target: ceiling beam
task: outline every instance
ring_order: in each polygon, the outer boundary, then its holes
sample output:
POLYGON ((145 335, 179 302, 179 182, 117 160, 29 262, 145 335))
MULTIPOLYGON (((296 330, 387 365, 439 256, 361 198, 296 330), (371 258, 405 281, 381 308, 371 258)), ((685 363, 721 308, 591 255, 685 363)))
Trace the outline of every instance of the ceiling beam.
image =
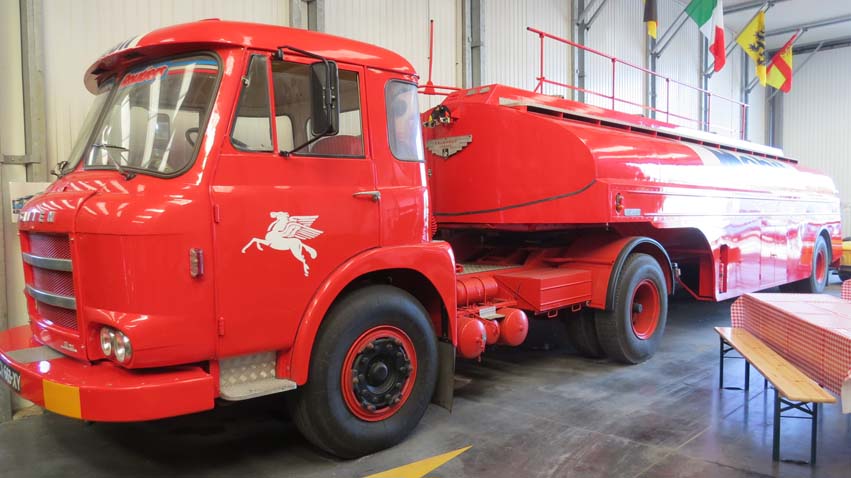
POLYGON ((767 3, 772 5, 778 3, 782 3, 788 0, 755 0, 748 2, 744 3, 727 7, 725 7, 723 12, 725 16, 726 15, 748 10, 760 7, 767 3))
POLYGON ((765 36, 767 37, 785 34, 793 32, 799 29, 803 29, 804 31, 816 28, 830 26, 851 21, 851 15, 844 15, 844 16, 807 23, 794 25, 774 30, 766 31, 765 36))

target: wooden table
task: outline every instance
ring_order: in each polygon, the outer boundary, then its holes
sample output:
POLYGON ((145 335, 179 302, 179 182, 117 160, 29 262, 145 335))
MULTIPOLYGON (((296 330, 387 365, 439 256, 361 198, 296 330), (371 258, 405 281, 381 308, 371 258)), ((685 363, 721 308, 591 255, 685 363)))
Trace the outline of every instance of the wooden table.
MULTIPOLYGON (((841 397, 843 413, 851 413, 851 302, 825 294, 787 294, 756 293, 743 295, 731 306, 732 327, 741 327, 753 334, 823 387, 841 397)), ((851 300, 851 281, 843 285, 843 293, 846 288, 851 300)))

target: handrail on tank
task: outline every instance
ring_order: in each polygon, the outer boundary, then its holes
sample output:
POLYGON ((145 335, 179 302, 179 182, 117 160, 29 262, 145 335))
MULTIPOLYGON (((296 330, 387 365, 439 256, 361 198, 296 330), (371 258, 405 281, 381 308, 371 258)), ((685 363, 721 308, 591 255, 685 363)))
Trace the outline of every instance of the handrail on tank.
POLYGON ((571 90, 604 98, 611 100, 611 109, 614 110, 616 103, 623 103, 656 113, 664 114, 668 123, 672 117, 695 123, 699 129, 709 130, 710 126, 725 129, 734 134, 735 130, 719 125, 711 125, 711 104, 713 97, 737 106, 740 110, 739 139, 745 139, 748 104, 725 97, 666 76, 643 67, 606 54, 584 45, 556 36, 535 28, 527 27, 528 31, 536 34, 540 40, 540 68, 536 86, 534 91, 543 93, 543 86, 547 84, 566 88, 571 90), (544 43, 547 38, 585 51, 606 59, 611 62, 611 93, 607 94, 556 81, 546 78, 544 71, 544 43), (665 81, 666 101, 664 109, 646 105, 615 96, 618 63, 665 81), (671 112, 670 103, 670 91, 671 83, 697 92, 706 98, 706 120, 684 116, 671 112))

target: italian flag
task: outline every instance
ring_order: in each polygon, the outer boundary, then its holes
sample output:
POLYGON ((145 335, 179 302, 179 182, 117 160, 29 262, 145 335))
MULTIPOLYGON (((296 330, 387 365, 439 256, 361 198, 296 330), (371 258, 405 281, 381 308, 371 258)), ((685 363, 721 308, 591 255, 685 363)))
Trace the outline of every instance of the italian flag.
POLYGON ((714 71, 718 72, 722 69, 726 62, 724 28, 723 15, 723 8, 721 0, 692 0, 685 9, 687 15, 695 21, 703 35, 709 40, 710 44, 709 51, 714 55, 714 71))

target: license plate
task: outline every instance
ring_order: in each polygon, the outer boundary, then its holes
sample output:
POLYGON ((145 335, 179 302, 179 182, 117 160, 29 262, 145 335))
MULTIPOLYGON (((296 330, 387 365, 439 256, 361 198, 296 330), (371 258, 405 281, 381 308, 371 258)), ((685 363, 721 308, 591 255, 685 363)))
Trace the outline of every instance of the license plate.
POLYGON ((19 373, 13 369, 0 357, 0 378, 14 390, 20 394, 21 388, 21 377, 19 373))

